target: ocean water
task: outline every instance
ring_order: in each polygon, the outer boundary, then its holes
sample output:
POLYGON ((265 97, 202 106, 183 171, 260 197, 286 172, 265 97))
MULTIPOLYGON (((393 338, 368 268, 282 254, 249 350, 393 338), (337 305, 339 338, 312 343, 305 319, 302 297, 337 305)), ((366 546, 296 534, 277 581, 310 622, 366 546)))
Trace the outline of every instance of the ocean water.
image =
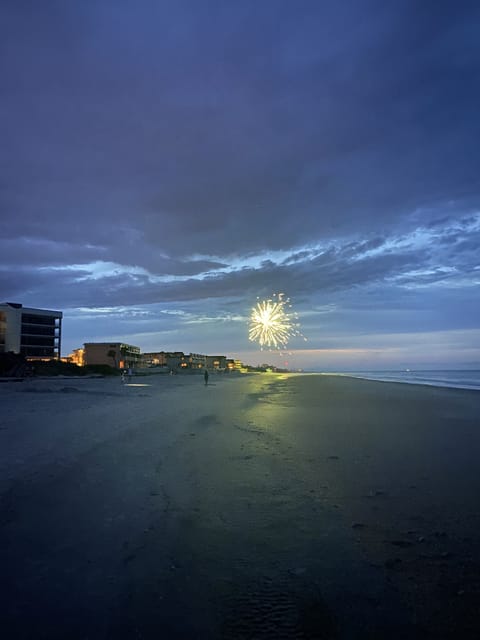
POLYGON ((342 372, 342 375, 346 375, 359 378, 373 380, 399 382, 411 384, 419 384, 444 387, 480 390, 480 370, 404 370, 400 371, 386 370, 384 371, 356 371, 342 372))

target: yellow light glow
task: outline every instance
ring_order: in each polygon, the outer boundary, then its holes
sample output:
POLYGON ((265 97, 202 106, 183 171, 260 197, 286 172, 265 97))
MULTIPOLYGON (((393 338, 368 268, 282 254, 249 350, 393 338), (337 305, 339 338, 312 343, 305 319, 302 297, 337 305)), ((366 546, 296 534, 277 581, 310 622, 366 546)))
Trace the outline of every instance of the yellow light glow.
POLYGON ((123 386, 134 387, 148 387, 152 385, 148 384, 132 383, 128 383, 123 386))
POLYGON ((285 348, 290 339, 296 335, 301 335, 298 329, 299 325, 296 321, 297 317, 295 313, 288 311, 291 307, 289 299, 284 299, 284 294, 280 293, 279 295, 274 294, 271 299, 260 301, 253 309, 250 317, 249 336, 250 341, 258 342, 261 348, 280 349, 285 348))

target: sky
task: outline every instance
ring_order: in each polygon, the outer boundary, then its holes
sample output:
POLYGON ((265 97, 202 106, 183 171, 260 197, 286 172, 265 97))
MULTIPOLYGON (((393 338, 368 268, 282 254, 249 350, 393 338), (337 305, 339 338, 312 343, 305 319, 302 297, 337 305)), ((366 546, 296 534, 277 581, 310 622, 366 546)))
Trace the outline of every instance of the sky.
POLYGON ((313 370, 425 368, 480 368, 480 4, 468 1, 368 0, 323 1, 313 0, 172 1, 152 0, 1 0, 0 15, 0 300, 64 311, 62 355, 88 341, 125 341, 147 351, 173 350, 226 355, 253 364, 266 362, 313 370), (256 300, 281 292, 290 298, 305 338, 292 338, 285 353, 263 351, 248 339, 248 320, 256 300))

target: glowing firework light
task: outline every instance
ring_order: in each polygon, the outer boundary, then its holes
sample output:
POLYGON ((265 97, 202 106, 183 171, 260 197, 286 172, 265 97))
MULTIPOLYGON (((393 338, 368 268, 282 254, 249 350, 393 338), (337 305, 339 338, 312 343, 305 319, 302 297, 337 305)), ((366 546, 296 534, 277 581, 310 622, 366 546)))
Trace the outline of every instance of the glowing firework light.
POLYGON ((298 329, 297 314, 291 311, 290 299, 284 297, 284 294, 274 294, 271 299, 260 301, 252 310, 249 327, 249 341, 258 342, 261 348, 278 349, 284 349, 291 338, 298 335, 302 335, 298 329))

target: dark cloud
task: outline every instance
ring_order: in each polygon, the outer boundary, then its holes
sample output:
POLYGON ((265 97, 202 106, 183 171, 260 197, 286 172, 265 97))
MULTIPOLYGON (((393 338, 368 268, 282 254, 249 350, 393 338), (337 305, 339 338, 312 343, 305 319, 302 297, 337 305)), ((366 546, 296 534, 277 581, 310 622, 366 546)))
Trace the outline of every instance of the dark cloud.
POLYGON ((427 11, 416 3, 382 4, 376 2, 321 9, 312 3, 284 4, 272 14, 270 5, 182 6, 146 4, 141 12, 132 3, 72 6, 51 2, 41 12, 35 3, 4 3, 4 109, 7 125, 2 166, 10 188, 4 207, 16 220, 11 227, 39 234, 45 222, 52 223, 51 235, 64 236, 69 228, 84 239, 104 241, 116 220, 145 232, 144 240, 172 252, 231 253, 264 247, 283 248, 354 227, 360 230, 400 223, 419 206, 442 207, 448 199, 478 204, 476 164, 478 122, 475 105, 478 101, 478 45, 471 28, 474 8, 445 3, 427 11))
POLYGON ((326 293, 382 281, 393 275, 397 276, 422 266, 425 260, 424 252, 407 250, 379 254, 365 257, 365 250, 381 247, 378 238, 368 242, 349 243, 344 247, 332 247, 314 258, 287 264, 278 265, 271 261, 264 261, 259 268, 244 268, 233 272, 219 271, 200 278, 191 278, 169 281, 159 281, 156 277, 142 273, 112 271, 107 273, 75 272, 69 269, 43 270, 36 283, 39 298, 54 296, 65 301, 68 306, 103 307, 230 297, 238 298, 259 295, 267 296, 283 290, 294 291, 297 298, 316 293, 326 293), (55 283, 53 289, 48 292, 51 283, 55 283))
POLYGON ((140 305, 214 300, 216 306, 285 289, 298 298, 306 311, 321 298, 377 287, 387 298, 420 286, 438 296, 437 314, 460 289, 474 286, 478 240, 480 126, 478 117, 480 48, 477 30, 480 14, 474 2, 313 2, 141 2, 81 2, 6 0, 0 5, 0 220, 0 273, 2 297, 54 307, 140 305), (429 231, 431 246, 414 238, 429 231))
POLYGON ((63 266, 69 263, 73 264, 86 263, 104 259, 107 255, 107 247, 77 244, 71 241, 53 241, 43 238, 32 238, 20 237, 16 238, 0 238, 0 266, 9 267, 13 270, 14 266, 27 267, 52 267, 63 266))

